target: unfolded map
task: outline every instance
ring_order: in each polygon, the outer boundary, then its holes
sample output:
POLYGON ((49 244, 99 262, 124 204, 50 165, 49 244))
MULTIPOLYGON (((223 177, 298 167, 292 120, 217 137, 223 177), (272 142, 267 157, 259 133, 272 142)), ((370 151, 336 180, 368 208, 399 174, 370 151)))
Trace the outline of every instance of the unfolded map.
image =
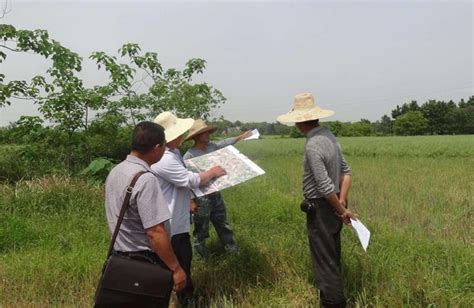
POLYGON ((230 187, 249 180, 266 172, 240 152, 234 146, 228 146, 226 147, 204 155, 192 158, 185 161, 186 166, 190 171, 199 173, 206 171, 211 168, 218 165, 224 168, 227 174, 209 182, 206 186, 193 189, 193 190, 197 197, 205 195, 230 187))

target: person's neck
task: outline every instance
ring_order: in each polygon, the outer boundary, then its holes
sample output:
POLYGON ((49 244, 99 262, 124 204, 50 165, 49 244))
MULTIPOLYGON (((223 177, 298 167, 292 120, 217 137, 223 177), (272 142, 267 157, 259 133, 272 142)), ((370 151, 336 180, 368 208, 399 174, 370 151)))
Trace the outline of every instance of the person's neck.
POLYGON ((150 166, 154 163, 150 157, 146 154, 142 154, 136 151, 131 150, 130 155, 138 158, 142 160, 147 163, 148 166, 150 166))
POLYGON ((200 142, 195 142, 194 146, 193 147, 199 150, 203 150, 202 151, 206 149, 207 145, 206 143, 200 142))

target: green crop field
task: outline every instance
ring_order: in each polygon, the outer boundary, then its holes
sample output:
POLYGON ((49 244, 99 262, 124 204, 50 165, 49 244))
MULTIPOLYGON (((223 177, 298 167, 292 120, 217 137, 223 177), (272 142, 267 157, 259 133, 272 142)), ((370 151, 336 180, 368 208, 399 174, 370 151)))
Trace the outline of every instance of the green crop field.
MULTIPOLYGON (((474 199, 474 136, 434 136, 430 137, 380 137, 340 138, 346 158, 353 170, 353 183, 348 203, 373 234, 368 250, 364 252, 350 228, 344 227, 342 239, 343 251, 343 271, 346 293, 351 307, 474 307, 473 219, 474 199)), ((271 138, 238 143, 238 148, 266 171, 265 175, 223 192, 230 220, 241 247, 238 254, 225 254, 213 231, 209 243, 211 255, 206 261, 195 258, 193 265, 196 294, 200 306, 223 307, 305 307, 318 305, 318 296, 313 281, 303 213, 298 210, 301 197, 302 160, 304 139, 271 138)), ((84 181, 64 176, 50 176, 12 184, 0 184, 0 307, 32 306, 91 306, 93 295, 109 242, 103 206, 103 187, 89 185, 84 181)))

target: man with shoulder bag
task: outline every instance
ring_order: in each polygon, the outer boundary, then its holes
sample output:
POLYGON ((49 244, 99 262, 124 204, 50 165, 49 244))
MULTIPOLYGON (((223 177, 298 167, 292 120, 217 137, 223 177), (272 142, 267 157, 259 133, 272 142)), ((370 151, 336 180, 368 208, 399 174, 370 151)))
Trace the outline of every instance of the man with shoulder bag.
POLYGON ((172 249, 169 233, 169 222, 171 214, 161 191, 158 178, 151 172, 150 166, 160 160, 165 150, 165 137, 163 127, 153 122, 141 122, 134 129, 132 137, 132 150, 126 159, 112 169, 107 178, 105 186, 105 206, 109 230, 113 235, 109 253, 96 294, 95 301, 95 307, 168 307, 172 288, 177 292, 183 289, 186 283, 186 275, 179 263, 172 249))

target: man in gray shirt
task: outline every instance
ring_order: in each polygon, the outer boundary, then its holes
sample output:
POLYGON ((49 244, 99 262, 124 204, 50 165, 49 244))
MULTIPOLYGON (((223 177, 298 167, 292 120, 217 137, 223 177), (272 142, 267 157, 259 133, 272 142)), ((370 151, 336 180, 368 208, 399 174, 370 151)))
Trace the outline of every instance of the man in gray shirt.
POLYGON ((320 293, 320 302, 323 307, 345 307, 346 303, 341 276, 341 251, 340 234, 342 223, 350 224, 350 218, 355 219, 355 214, 346 208, 347 196, 351 181, 351 170, 344 158, 340 147, 334 135, 327 129, 319 126, 319 119, 331 116, 335 113, 330 110, 325 110, 316 106, 312 94, 304 93, 295 96, 293 107, 288 113, 277 117, 279 122, 288 123, 293 122, 300 131, 307 136, 304 160, 303 193, 305 199, 301 205, 301 210, 307 214, 307 229, 314 274, 320 293))
MULTIPOLYGON (((112 234, 115 228, 128 186, 133 178, 138 172, 145 171, 138 179, 132 192, 130 203, 121 225, 114 247, 114 253, 147 259, 157 264, 168 267, 173 273, 174 291, 179 291, 183 289, 186 283, 186 275, 179 263, 172 249, 169 233, 169 221, 171 214, 163 197, 158 179, 151 171, 150 166, 160 160, 165 150, 165 137, 163 128, 158 124, 151 122, 141 122, 135 127, 132 137, 132 150, 125 160, 113 168, 106 179, 105 190, 105 202, 106 214, 110 233, 112 234)), ((162 305, 167 306, 169 302, 168 297, 162 305)))

